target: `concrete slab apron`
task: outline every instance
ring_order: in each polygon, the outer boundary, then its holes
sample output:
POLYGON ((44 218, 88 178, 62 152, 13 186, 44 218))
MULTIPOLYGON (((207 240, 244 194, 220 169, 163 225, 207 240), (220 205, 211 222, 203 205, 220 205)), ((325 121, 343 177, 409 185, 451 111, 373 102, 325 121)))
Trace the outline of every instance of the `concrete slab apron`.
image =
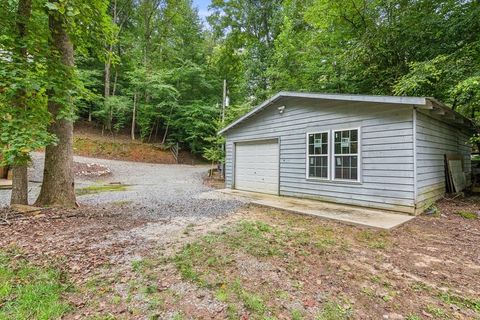
POLYGON ((385 211, 335 204, 312 200, 289 197, 284 197, 264 194, 237 190, 229 189, 220 189, 219 192, 249 199, 251 203, 279 209, 286 210, 299 213, 312 215, 327 219, 330 219, 346 223, 384 229, 392 229, 414 218, 413 216, 385 211))

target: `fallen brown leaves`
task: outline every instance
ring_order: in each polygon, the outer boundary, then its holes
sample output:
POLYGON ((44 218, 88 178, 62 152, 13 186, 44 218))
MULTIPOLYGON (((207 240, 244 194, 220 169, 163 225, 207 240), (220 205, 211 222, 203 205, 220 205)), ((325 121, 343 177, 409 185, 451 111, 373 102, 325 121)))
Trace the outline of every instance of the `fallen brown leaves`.
POLYGON ((118 207, 82 207, 75 209, 44 209, 41 214, 30 217, 17 213, 10 209, 1 209, 0 216, 7 216, 8 224, 0 225, 0 247, 5 249, 12 248, 18 249, 31 261, 39 265, 50 265, 54 263, 61 266, 66 271, 71 274, 74 281, 82 282, 99 267, 127 254, 132 251, 137 239, 114 239, 117 232, 129 230, 145 223, 145 220, 130 217, 118 207))

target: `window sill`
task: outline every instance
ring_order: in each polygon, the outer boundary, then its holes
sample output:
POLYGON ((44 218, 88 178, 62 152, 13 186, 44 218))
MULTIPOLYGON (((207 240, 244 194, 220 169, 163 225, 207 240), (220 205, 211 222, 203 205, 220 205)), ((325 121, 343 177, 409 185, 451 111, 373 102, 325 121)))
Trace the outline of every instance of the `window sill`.
POLYGON ((305 179, 308 181, 319 182, 331 184, 339 184, 356 185, 360 185, 364 184, 360 181, 337 180, 333 180, 321 178, 314 178, 310 177, 305 179))

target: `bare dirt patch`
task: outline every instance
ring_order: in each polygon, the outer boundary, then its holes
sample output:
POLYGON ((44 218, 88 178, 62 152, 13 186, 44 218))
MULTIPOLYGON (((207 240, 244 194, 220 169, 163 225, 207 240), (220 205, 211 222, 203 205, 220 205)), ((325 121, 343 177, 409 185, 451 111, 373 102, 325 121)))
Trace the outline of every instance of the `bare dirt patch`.
POLYGON ((105 141, 76 135, 74 139, 74 151, 76 155, 109 159, 153 163, 172 164, 177 163, 170 151, 157 148, 149 144, 145 144, 133 142, 105 141))
MULTIPOLYGON (((131 140, 130 135, 125 132, 114 133, 110 132, 102 132, 101 127, 97 126, 93 123, 84 122, 80 122, 75 124, 73 149, 75 154, 81 156, 117 160, 164 164, 173 164, 177 163, 168 147, 161 144, 154 140, 149 143, 145 143, 139 140, 131 140)), ((192 165, 196 164, 203 163, 203 160, 191 154, 186 150, 180 150, 179 155, 179 163, 192 165)))
MULTIPOLYGON (((84 207, 68 210, 51 209, 43 210, 40 215, 21 219, 12 219, 9 225, 0 225, 0 248, 13 248, 20 251, 30 261, 40 265, 48 265, 53 261, 61 261, 64 268, 72 277, 75 282, 82 282, 87 280, 95 271, 99 267, 118 257, 130 254, 135 239, 120 239, 107 246, 98 245, 121 231, 130 230, 149 221, 138 218, 130 218, 127 214, 128 208, 121 205, 113 205, 108 207, 84 207)), ((0 215, 4 216, 8 209, 3 209, 0 215)))

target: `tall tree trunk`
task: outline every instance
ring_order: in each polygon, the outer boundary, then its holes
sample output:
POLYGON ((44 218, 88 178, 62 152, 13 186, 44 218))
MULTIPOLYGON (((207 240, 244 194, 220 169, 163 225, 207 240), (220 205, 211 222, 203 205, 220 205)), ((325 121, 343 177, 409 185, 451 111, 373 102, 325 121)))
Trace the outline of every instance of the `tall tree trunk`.
POLYGON ((137 97, 137 93, 134 94, 133 109, 132 116, 131 133, 131 139, 134 140, 135 140, 135 132, 136 114, 136 109, 137 97))
POLYGON ((162 144, 165 144, 167 136, 168 136, 169 127, 169 123, 167 121, 167 124, 164 134, 162 141, 162 144))
POLYGON ((167 136, 168 136, 169 127, 170 121, 173 111, 173 106, 171 106, 171 108, 168 119, 167 118, 167 123, 166 127, 162 141, 162 144, 165 144, 167 136))
MULTIPOLYGON (((104 103, 107 103, 107 101, 110 95, 110 78, 111 60, 111 56, 113 49, 113 45, 110 45, 108 49, 108 55, 106 63, 105 61, 104 72, 104 103)), ((107 130, 111 131, 112 128, 113 110, 111 103, 107 104, 109 106, 107 122, 106 121, 106 126, 107 130)))
POLYGON ((154 140, 156 141, 158 136, 158 132, 160 120, 158 119, 156 123, 155 133, 154 140))
POLYGON ((110 95, 115 96, 116 94, 116 90, 118 78, 118 70, 119 69, 115 68, 115 73, 113 85, 112 92, 112 94, 110 95))
POLYGON ((13 165, 12 170, 13 174, 12 183, 12 191, 10 204, 19 204, 28 205, 28 174, 27 165, 13 165))
MULTIPOLYGON (((105 104, 110 96, 111 69, 112 59, 113 50, 114 48, 111 42, 108 47, 107 59, 105 63, 104 70, 104 94, 105 104)), ((109 104, 109 110, 107 122, 106 126, 108 130, 112 130, 113 113, 113 109, 111 104, 109 104)), ((113 22, 116 23, 117 21, 117 1, 115 0, 113 6, 113 22)))
MULTIPOLYGON (((20 0, 18 4, 17 17, 17 30, 18 34, 17 38, 18 52, 18 58, 22 63, 26 63, 28 54, 26 45, 24 42, 28 32, 27 25, 31 15, 32 0, 20 0)), ((21 204, 28 205, 28 183, 27 164, 25 163, 20 165, 18 164, 13 166, 12 190, 10 204, 21 204)), ((19 90, 17 97, 17 108, 25 108, 24 98, 26 94, 24 90, 19 90)))
POLYGON ((110 96, 110 77, 111 61, 110 54, 112 53, 113 47, 114 46, 110 45, 108 52, 109 55, 106 62, 105 61, 104 74, 104 97, 107 98, 110 96))
MULTIPOLYGON (((53 89, 48 92, 49 97, 48 106, 48 110, 53 115, 54 122, 50 124, 48 131, 56 136, 58 139, 57 145, 50 145, 46 147, 43 181, 39 197, 36 202, 37 205, 46 206, 51 206, 74 207, 76 204, 76 200, 74 188, 73 161, 73 153, 72 149, 73 139, 73 123, 71 119, 59 116, 65 107, 52 99, 57 92, 53 89)), ((65 29, 65 21, 57 12, 49 12, 49 26, 51 34, 51 39, 49 44, 52 51, 52 60, 58 55, 61 57, 54 63, 62 64, 68 76, 74 64, 73 55, 73 46, 65 29)))

